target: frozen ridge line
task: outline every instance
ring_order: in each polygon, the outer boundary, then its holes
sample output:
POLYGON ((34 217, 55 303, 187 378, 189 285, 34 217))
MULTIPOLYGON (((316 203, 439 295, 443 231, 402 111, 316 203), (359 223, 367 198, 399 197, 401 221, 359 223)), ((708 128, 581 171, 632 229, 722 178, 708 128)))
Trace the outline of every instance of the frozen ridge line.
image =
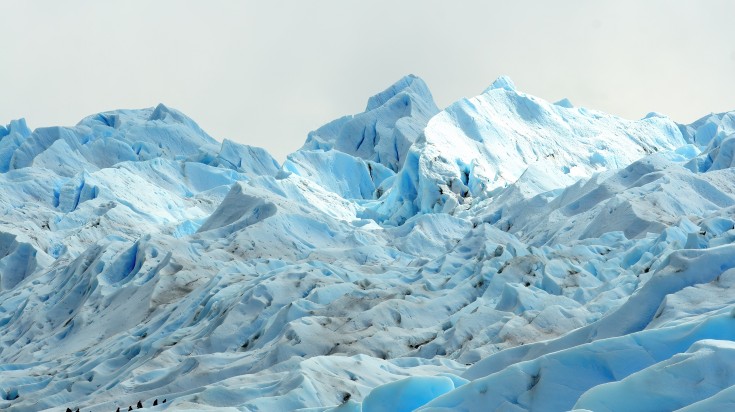
POLYGON ((214 139, 183 114, 162 104, 150 109, 109 111, 87 117, 74 126, 30 129, 22 119, 0 127, 0 407, 8 411, 75 410, 112 411, 142 402, 150 410, 466 411, 669 410, 695 411, 728 410, 735 402, 733 350, 735 333, 731 287, 735 278, 735 112, 708 115, 686 126, 656 113, 634 122, 560 101, 552 104, 518 90, 510 79, 502 76, 478 96, 460 100, 440 111, 422 79, 409 75, 369 99, 364 112, 342 117, 310 133, 304 145, 279 165, 264 149, 214 139))

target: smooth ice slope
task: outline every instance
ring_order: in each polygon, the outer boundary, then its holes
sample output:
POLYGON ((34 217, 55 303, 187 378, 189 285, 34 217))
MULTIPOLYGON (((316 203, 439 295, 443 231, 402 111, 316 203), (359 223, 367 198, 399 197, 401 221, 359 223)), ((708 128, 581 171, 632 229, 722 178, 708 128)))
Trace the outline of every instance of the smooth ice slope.
POLYGON ((409 75, 369 99, 364 113, 339 119, 309 134, 306 144, 280 165, 264 150, 210 137, 185 115, 166 107, 106 112, 87 117, 76 126, 30 130, 21 119, 0 128, 0 409, 12 411, 60 410, 111 411, 142 401, 147 410, 289 411, 464 410, 563 411, 579 408, 598 410, 725 410, 733 403, 735 247, 734 113, 712 114, 690 125, 679 125, 655 113, 633 122, 563 102, 552 104, 521 92, 504 76, 476 98, 462 99, 439 112, 424 81, 409 75))
POLYGON ((372 199, 381 195, 377 190, 385 180, 395 175, 393 171, 378 163, 353 156, 337 150, 324 151, 299 151, 289 155, 283 165, 283 171, 296 174, 302 176, 319 185, 348 199, 372 199))

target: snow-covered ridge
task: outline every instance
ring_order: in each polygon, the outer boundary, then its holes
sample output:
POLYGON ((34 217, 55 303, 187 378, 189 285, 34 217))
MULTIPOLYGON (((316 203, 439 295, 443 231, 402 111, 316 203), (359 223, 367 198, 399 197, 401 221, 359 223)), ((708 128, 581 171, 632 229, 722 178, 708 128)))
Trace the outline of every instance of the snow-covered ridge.
POLYGON ((481 94, 438 110, 424 81, 408 75, 368 100, 365 112, 333 121, 308 135, 305 145, 280 165, 263 149, 214 139, 182 113, 162 105, 148 109, 111 111, 89 116, 75 126, 31 129, 20 119, 0 128, 0 410, 76 410, 111 411, 141 402, 148 410, 310 410, 314 411, 477 410, 717 410, 733 404, 733 298, 735 223, 735 112, 712 115, 686 126, 654 113, 635 122, 561 102, 552 104, 517 90, 510 78, 500 78, 481 94))

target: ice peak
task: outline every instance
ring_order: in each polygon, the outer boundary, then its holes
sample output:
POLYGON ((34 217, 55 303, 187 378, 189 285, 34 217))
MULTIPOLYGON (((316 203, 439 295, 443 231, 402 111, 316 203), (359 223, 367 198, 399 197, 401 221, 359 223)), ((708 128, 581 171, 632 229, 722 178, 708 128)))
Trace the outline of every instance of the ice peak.
POLYGON ((423 130, 429 119, 439 111, 425 82, 415 75, 406 75, 383 91, 369 98, 366 110, 362 113, 343 117, 329 123, 310 133, 301 150, 337 150, 367 160, 382 164, 393 171, 399 170, 402 166, 407 151, 423 130))
POLYGON ((497 89, 504 89, 510 91, 515 91, 516 89, 515 85, 511 78, 505 75, 502 75, 495 80, 485 91, 486 92, 497 89))
POLYGON ((567 108, 569 109, 574 108, 574 106, 572 102, 567 98, 562 98, 562 99, 554 103, 554 105, 561 107, 567 108))
POLYGON ((0 125, 0 138, 4 137, 12 133, 17 133, 26 138, 31 132, 26 123, 26 121, 23 117, 19 119, 13 120, 6 126, 0 125))
POLYGON ((163 121, 170 119, 171 122, 184 123, 184 124, 194 122, 182 113, 177 110, 167 107, 164 103, 159 103, 154 109, 150 116, 149 115, 148 121, 162 120, 163 121))
POLYGON ((422 100, 433 102, 433 98, 426 83, 416 75, 410 74, 400 79, 383 91, 369 98, 367 104, 366 111, 373 110, 383 105, 401 92, 407 92, 417 97, 422 100))

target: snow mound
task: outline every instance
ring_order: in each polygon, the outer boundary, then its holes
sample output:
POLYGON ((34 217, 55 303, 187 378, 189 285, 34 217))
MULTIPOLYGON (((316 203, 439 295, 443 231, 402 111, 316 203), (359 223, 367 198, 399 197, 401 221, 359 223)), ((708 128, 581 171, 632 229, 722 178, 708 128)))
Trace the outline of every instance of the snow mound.
POLYGON ((362 412, 411 412, 433 399, 454 389, 454 383, 450 378, 441 376, 429 376, 425 377, 411 377, 380 386, 374 389, 364 400, 362 404, 362 412))
POLYGON ((229 232, 234 232, 245 227, 266 219, 276 213, 277 208, 274 204, 257 197, 247 195, 243 193, 243 187, 239 184, 235 184, 228 195, 214 212, 202 225, 198 231, 199 233, 216 229, 225 229, 229 232))

